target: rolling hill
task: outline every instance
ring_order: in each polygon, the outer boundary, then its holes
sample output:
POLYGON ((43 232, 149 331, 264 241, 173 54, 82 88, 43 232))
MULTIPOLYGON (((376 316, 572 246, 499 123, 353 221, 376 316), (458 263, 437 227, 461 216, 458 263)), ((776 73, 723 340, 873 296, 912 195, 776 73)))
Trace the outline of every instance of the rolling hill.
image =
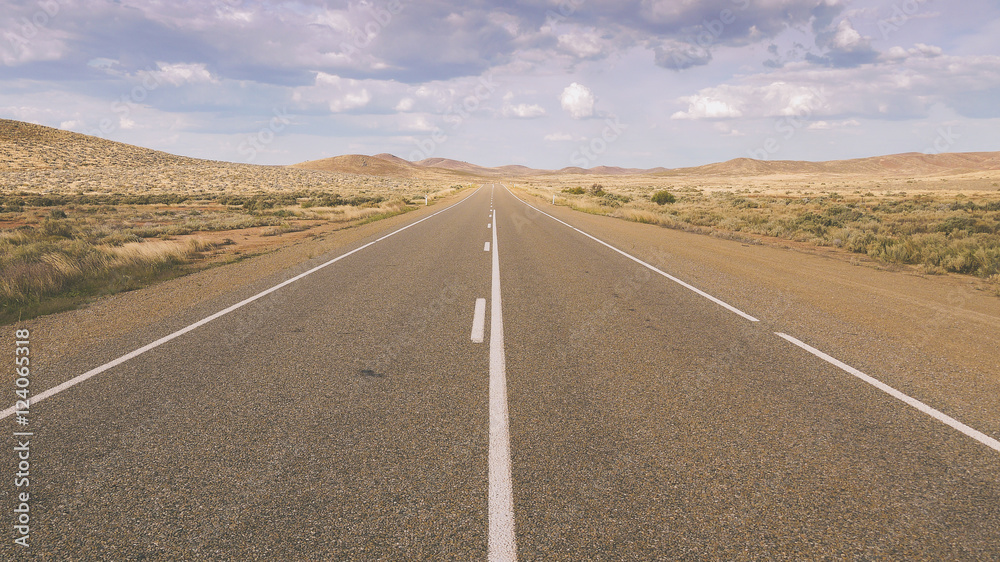
POLYGON ((184 157, 96 137, 18 121, 0 119, 0 170, 60 170, 90 168, 180 165, 191 165, 207 161, 184 157))
MULTIPOLYGON (((601 166, 590 168, 568 167, 557 170, 535 169, 521 165, 486 167, 467 162, 437 157, 411 162, 388 153, 371 156, 352 154, 294 164, 288 168, 395 178, 431 178, 461 182, 472 177, 492 178, 561 175, 627 176, 635 175, 747 177, 813 174, 890 177, 952 175, 984 171, 1000 171, 1000 152, 972 152, 935 154, 909 153, 820 162, 775 160, 769 161, 741 158, 695 167, 671 169, 661 168, 644 169, 601 166)), ((0 119, 0 171, 97 169, 110 167, 131 168, 166 166, 231 165, 227 163, 185 157, 96 137, 13 120, 0 119)))
POLYGON ((976 153, 947 153, 937 154, 907 153, 865 158, 819 162, 797 161, 765 161, 746 158, 739 158, 723 162, 688 168, 680 168, 661 172, 657 175, 712 176, 760 176, 798 174, 860 175, 879 176, 924 176, 942 174, 958 174, 979 171, 1000 170, 1000 152, 980 152, 976 153))

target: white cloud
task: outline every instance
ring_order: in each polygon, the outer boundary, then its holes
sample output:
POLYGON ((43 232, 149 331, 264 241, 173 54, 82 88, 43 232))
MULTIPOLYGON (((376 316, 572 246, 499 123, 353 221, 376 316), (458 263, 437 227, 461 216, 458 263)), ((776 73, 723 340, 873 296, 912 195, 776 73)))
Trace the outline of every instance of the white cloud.
POLYGON ((604 54, 604 47, 600 38, 595 32, 575 32, 558 36, 558 43, 559 47, 579 58, 595 58, 604 54))
POLYGON ((157 63, 158 70, 152 71, 144 71, 139 74, 146 74, 153 78, 157 83, 168 83, 175 86, 179 86, 190 83, 210 83, 215 81, 211 74, 207 69, 205 64, 199 63, 183 63, 171 64, 160 62, 157 63))
MULTIPOLYGON (((735 118, 742 116, 742 111, 737 107, 737 103, 732 99, 728 101, 720 98, 720 94, 725 94, 720 90, 713 92, 709 88, 702 94, 681 98, 681 101, 688 102, 688 110, 674 113, 670 118, 675 120, 688 119, 696 120, 701 119, 712 119, 735 118)), ((734 98, 736 97, 727 95, 725 97, 734 98)))
POLYGON ((541 117, 547 114, 546 110, 539 105, 522 103, 518 104, 512 104, 511 101, 514 96, 513 92, 508 91, 503 97, 503 103, 502 113, 504 117, 511 118, 529 119, 541 117))
POLYGON ((848 120, 830 122, 822 120, 813 122, 808 125, 806 129, 813 130, 830 130, 841 129, 851 127, 857 127, 862 124, 856 119, 850 119, 848 120))
POLYGON ((921 43, 917 43, 910 53, 918 54, 928 58, 932 58, 940 56, 943 54, 943 50, 937 46, 932 46, 921 43))
POLYGON ((370 93, 364 88, 359 91, 346 93, 341 96, 330 100, 329 105, 331 112, 337 113, 353 109, 361 108, 367 106, 372 99, 370 93))
POLYGON ((828 98, 819 87, 778 81, 763 85, 724 85, 703 89, 697 95, 682 97, 679 101, 689 104, 687 110, 674 113, 670 118, 675 120, 730 119, 745 117, 753 118, 759 117, 796 116, 821 112, 828 106, 828 98))
POLYGON ((561 105, 563 109, 569 113, 572 118, 577 119, 581 119, 590 117, 594 115, 595 97, 590 89, 578 83, 575 82, 565 88, 560 97, 561 105))
POLYGON ((884 58, 888 60, 904 60, 909 57, 909 52, 904 48, 899 46, 895 46, 888 50, 884 55, 884 58))
POLYGON ((366 107, 372 100, 372 95, 362 82, 354 79, 346 79, 336 75, 319 72, 316 77, 314 86, 298 89, 293 96, 293 101, 302 101, 325 104, 332 113, 340 113, 351 110, 366 107))
POLYGON ((841 21, 838 25, 837 31, 832 41, 832 46, 842 50, 853 50, 862 47, 867 46, 867 42, 853 26, 849 20, 846 19, 841 21))
MULTIPOLYGON (((31 16, 26 13, 26 17, 19 20, 11 16, 0 18, 0 66, 15 66, 27 63, 58 60, 68 55, 72 51, 67 45, 70 34, 60 30, 55 30, 37 26, 31 22, 31 16)), ((4 5, 4 11, 13 10, 17 8, 4 5)))
POLYGON ((793 116, 816 120, 849 116, 883 119, 916 118, 926 117, 932 106, 939 104, 952 108, 966 116, 992 116, 998 113, 995 103, 996 94, 1000 89, 1000 57, 991 55, 960 57, 942 55, 929 58, 922 56, 911 56, 901 61, 847 68, 817 68, 805 63, 791 64, 778 71, 740 77, 736 82, 702 89, 694 95, 682 97, 677 100, 687 105, 686 109, 673 114, 671 119, 748 119, 793 116))
POLYGON ((921 43, 917 43, 914 47, 908 50, 899 46, 895 46, 885 53, 884 58, 889 61, 897 62, 905 60, 911 57, 928 58, 936 58, 943 55, 943 51, 941 47, 928 45, 921 43))
POLYGON ((415 104, 415 100, 409 97, 405 97, 398 102, 394 109, 400 112, 406 112, 412 110, 415 104))

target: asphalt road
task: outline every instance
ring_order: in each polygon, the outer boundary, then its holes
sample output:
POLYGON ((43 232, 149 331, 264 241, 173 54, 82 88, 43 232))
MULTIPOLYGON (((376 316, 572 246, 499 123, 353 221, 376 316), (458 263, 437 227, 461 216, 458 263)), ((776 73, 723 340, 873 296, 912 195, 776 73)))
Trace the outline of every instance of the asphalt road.
MULTIPOLYGON (((160 344, 45 398, 31 407, 31 548, 13 545, 14 532, 0 549, 2 559, 105 560, 157 559, 420 560, 581 560, 764 559, 1000 559, 1000 452, 990 444, 997 434, 971 437, 779 336, 767 310, 740 310, 738 286, 728 294, 700 294, 534 209, 497 184, 485 186, 450 208, 314 260, 329 265, 313 271, 295 271, 187 311, 161 326, 143 328, 112 344, 50 361, 43 391, 167 336, 160 344), (298 279, 177 336, 170 335, 285 280, 298 279)), ((10 448, 3 458, 5 514, 13 526, 15 460, 10 448)), ((2 422, 8 436, 20 429, 9 414, 2 422)))

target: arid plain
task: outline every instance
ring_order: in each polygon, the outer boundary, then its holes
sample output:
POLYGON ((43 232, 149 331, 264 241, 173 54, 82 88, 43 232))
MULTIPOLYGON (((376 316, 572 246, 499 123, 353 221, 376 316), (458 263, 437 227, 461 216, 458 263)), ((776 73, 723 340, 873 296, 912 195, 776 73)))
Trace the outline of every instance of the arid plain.
POLYGON ((209 266, 221 265, 356 225, 406 212, 486 181, 501 180, 522 194, 584 212, 787 249, 789 261, 804 252, 821 254, 854 264, 924 276, 956 275, 975 290, 1000 295, 1000 153, 906 154, 821 163, 737 160, 694 168, 638 170, 609 167, 537 170, 519 166, 488 168, 438 157, 414 163, 386 154, 371 156, 351 155, 287 166, 262 166, 192 159, 26 123, 0 120, 0 263, 4 271, 0 294, 5 322, 75 307, 99 296, 134 289, 209 266))

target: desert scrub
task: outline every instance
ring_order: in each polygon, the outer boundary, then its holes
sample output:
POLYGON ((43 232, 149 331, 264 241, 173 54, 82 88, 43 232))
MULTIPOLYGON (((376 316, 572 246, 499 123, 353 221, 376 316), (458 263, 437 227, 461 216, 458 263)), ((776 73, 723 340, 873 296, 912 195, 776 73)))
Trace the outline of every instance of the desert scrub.
POLYGON ((116 244, 94 244, 85 239, 41 229, 6 231, 0 235, 0 298, 0 322, 6 323, 42 314, 71 308, 91 297, 134 289, 177 274, 179 267, 211 247, 195 239, 184 242, 141 242, 118 240, 116 244))
POLYGON ((592 190, 573 187, 561 189, 565 193, 576 196, 567 197, 566 204, 576 210, 596 214, 607 214, 628 220, 697 232, 735 233, 770 237, 844 249, 885 262, 920 266, 927 273, 955 273, 971 275, 990 280, 995 286, 1000 272, 1000 195, 931 194, 907 195, 900 192, 878 193, 862 189, 854 193, 809 193, 777 195, 763 195, 746 189, 703 192, 696 189, 677 190, 673 203, 660 205, 652 199, 662 193, 670 193, 650 186, 645 187, 646 196, 637 196, 608 212, 606 194, 642 193, 633 186, 624 185, 601 189, 605 195, 595 196, 592 190))
POLYGON ((676 202, 676 198, 673 194, 666 190, 662 190, 653 194, 650 200, 658 205, 672 204, 676 202))
POLYGON ((924 196, 898 199, 894 197, 863 200, 842 196, 805 197, 793 199, 774 197, 734 196, 725 193, 695 198, 680 206, 675 217, 682 223, 711 227, 733 232, 742 232, 843 248, 889 263, 923 265, 927 271, 952 272, 987 278, 1000 272, 1000 214, 998 201, 949 201, 936 197, 924 196))

